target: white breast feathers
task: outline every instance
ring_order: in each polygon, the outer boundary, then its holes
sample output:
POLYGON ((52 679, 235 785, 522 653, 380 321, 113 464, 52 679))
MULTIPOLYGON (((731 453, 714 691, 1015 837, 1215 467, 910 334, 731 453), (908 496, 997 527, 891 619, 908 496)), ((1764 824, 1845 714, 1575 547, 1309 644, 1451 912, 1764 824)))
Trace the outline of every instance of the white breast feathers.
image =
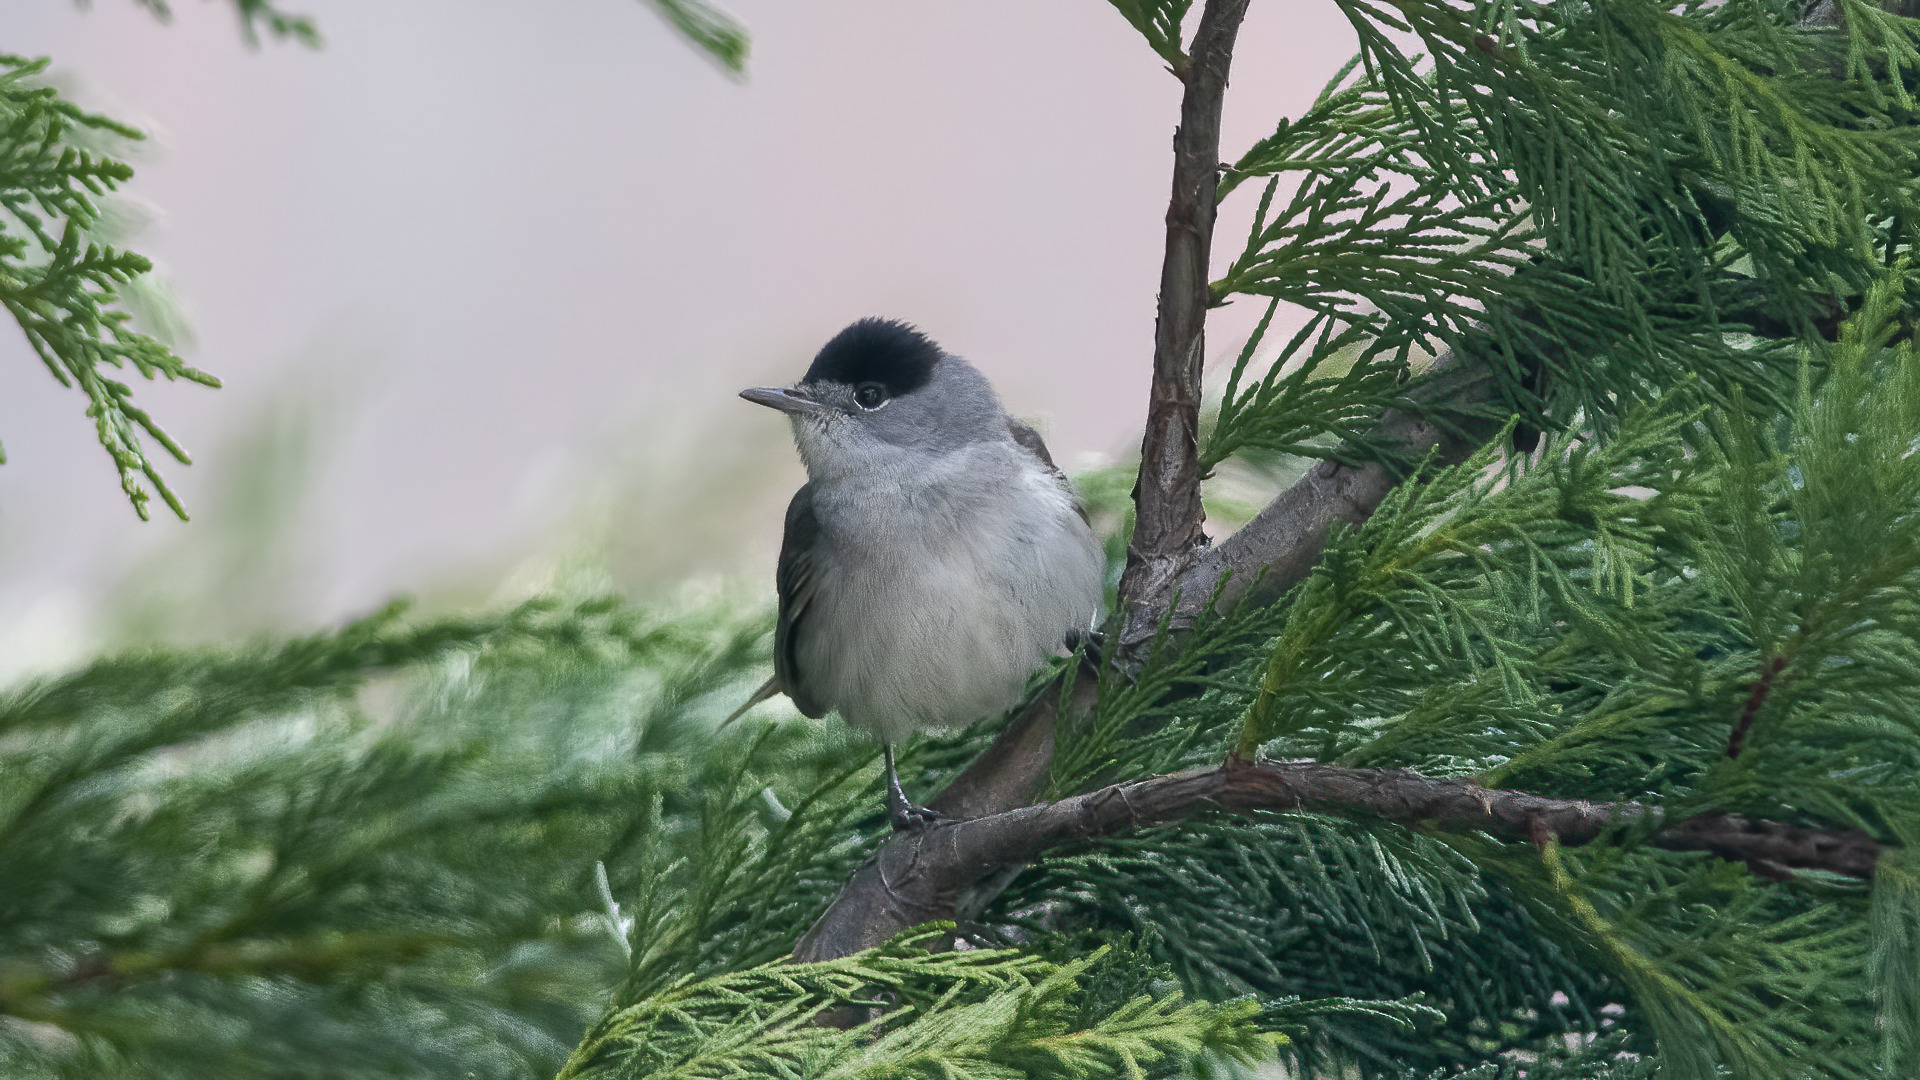
POLYGON ((1003 710, 1018 701, 1032 673, 1061 648, 1071 631, 1090 629, 1099 612, 1104 564, 1101 548, 1069 491, 1029 453, 1007 442, 975 444, 898 469, 862 470, 859 476, 814 486, 813 502, 823 535, 817 566, 820 577, 795 658, 818 702, 838 710, 847 722, 894 743, 916 730, 951 728, 1003 710))

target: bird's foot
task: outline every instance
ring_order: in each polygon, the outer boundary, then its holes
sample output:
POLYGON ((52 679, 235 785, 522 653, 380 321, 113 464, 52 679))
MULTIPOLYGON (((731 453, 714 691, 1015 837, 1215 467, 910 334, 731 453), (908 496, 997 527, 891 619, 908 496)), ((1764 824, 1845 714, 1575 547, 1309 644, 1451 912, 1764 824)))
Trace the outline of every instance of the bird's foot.
POLYGON ((906 792, 900 791, 900 782, 890 777, 887 786, 887 821, 892 821, 895 832, 915 832, 948 816, 936 810, 917 806, 906 798, 906 792))
POLYGON ((886 807, 889 819, 895 831, 916 831, 943 818, 943 815, 929 808, 913 804, 906 796, 898 778, 892 744, 883 744, 886 775, 886 807))
POLYGON ((896 805, 889 799, 888 816, 894 831, 918 831, 941 820, 945 820, 946 816, 928 807, 917 806, 902 800, 896 805))
POLYGON ((1097 666, 1102 662, 1104 649, 1106 644, 1106 635, 1100 631, 1075 629, 1068 632, 1064 642, 1065 648, 1070 652, 1079 651, 1084 645, 1086 658, 1097 666))

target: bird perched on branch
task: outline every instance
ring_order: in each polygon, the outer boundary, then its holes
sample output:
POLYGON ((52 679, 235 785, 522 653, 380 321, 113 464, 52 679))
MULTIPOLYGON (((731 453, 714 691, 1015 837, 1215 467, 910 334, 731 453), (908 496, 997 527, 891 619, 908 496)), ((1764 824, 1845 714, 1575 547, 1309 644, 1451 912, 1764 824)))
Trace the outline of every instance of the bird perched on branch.
POLYGON ((786 413, 809 478, 789 504, 777 574, 779 604, 774 675, 738 713, 781 691, 809 718, 832 711, 884 743, 888 813, 897 829, 923 823, 936 815, 907 801, 898 779, 892 747, 915 731, 954 728, 1016 704, 1033 672, 1073 637, 1091 631, 1102 597, 1104 556, 1077 495, 1032 428, 1008 416, 984 375, 913 328, 895 321, 864 318, 827 342, 800 381, 788 387, 745 389, 741 397, 786 413))

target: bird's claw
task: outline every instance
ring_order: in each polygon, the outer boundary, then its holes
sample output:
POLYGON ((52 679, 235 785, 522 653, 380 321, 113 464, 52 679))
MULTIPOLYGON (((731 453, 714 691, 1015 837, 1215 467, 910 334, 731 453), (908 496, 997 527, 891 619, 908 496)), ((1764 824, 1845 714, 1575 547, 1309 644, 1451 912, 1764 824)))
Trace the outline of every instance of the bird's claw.
POLYGON ((1084 646, 1086 658, 1097 665, 1101 663, 1106 642, 1106 635, 1100 631, 1088 629, 1074 629, 1067 633, 1064 644, 1068 652, 1077 652, 1084 646))
POLYGON ((944 814, 927 807, 914 805, 903 797, 897 799, 889 798, 887 807, 888 817, 894 831, 917 831, 946 818, 944 814))

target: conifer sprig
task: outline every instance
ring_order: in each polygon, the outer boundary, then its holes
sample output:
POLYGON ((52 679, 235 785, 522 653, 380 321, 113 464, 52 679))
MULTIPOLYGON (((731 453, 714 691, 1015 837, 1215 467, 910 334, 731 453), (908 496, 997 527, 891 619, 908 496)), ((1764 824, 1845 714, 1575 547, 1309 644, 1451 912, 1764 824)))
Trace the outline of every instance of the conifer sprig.
POLYGON ((1720 318, 1753 308, 1750 292, 1765 296, 1765 324, 1803 335, 1839 292, 1856 298, 1872 279, 1888 239, 1881 223, 1912 219, 1903 165, 1916 148, 1895 83, 1913 34, 1908 21, 1876 11, 1863 17, 1837 53, 1834 38, 1793 29, 1794 12, 1772 5, 1551 5, 1390 4, 1359 0, 1341 4, 1361 34, 1360 73, 1251 150, 1224 178, 1223 194, 1251 175, 1294 176, 1293 193, 1273 218, 1263 211, 1247 249, 1215 290, 1260 292, 1373 326, 1370 352, 1441 343, 1488 357, 1514 410, 1552 426, 1582 415, 1592 424, 1690 370, 1719 392, 1746 383, 1749 394, 1777 391, 1740 350, 1719 339, 1720 318), (1832 77, 1834 65, 1860 73, 1891 70, 1850 84, 1832 77), (1410 54, 1398 43, 1410 34, 1428 51, 1410 54), (1340 263, 1363 249, 1384 260, 1340 263), (1459 340, 1476 317, 1487 330, 1459 340))
POLYGON ((1183 23, 1192 7, 1192 0, 1110 0, 1113 6, 1143 37, 1151 48, 1177 73, 1186 69, 1187 58, 1183 45, 1183 23))
POLYGON ((1720 476, 1712 497, 1722 509, 1701 532, 1701 570, 1725 595, 1748 667, 1745 692, 1728 714, 1728 759, 1714 773, 1718 798, 1733 806, 1758 797, 1791 800, 1808 812, 1863 828, 1892 830, 1908 844, 1920 839, 1920 799, 1899 776, 1920 765, 1920 729, 1908 720, 1907 696, 1920 670, 1920 554, 1909 540, 1920 519, 1920 463, 1913 459, 1913 432, 1920 429, 1920 361, 1902 325, 1908 272, 1903 264, 1870 290, 1861 314, 1848 323, 1818 376, 1809 363, 1787 439, 1779 442, 1750 416, 1732 412, 1720 426, 1720 476))
POLYGON ((35 81, 48 61, 0 56, 0 243, 0 300, 56 379, 85 393, 98 440, 118 469, 123 490, 142 519, 148 517, 149 485, 182 520, 187 514, 147 453, 142 437, 153 439, 180 463, 189 463, 188 453, 133 402, 131 386, 108 375, 108 368, 130 368, 145 378, 182 379, 218 388, 219 380, 190 366, 157 339, 133 329, 115 291, 152 269, 147 259, 96 241, 100 200, 132 175, 131 168, 89 147, 98 136, 139 139, 137 130, 83 110, 35 81))
POLYGON ((612 1072, 636 1078, 721 1078, 776 1075, 836 1080, 925 1076, 973 1080, 1104 1075, 1172 1077, 1206 1053, 1246 1063, 1266 1057, 1283 1038, 1261 1029, 1259 1003, 1245 998, 1220 1004, 1182 1001, 1179 995, 1137 995, 1108 1008, 1088 1010, 1084 982, 1106 950, 1058 964, 1016 950, 924 951, 925 935, 907 935, 882 949, 815 964, 776 963, 673 985, 612 1012, 591 1031, 560 1074, 562 1080, 612 1072), (845 1028, 820 1023, 821 1014, 838 1008, 874 1017, 845 1028))
MULTIPOLYGON (((1610 606, 1631 607, 1656 536, 1658 504, 1621 494, 1617 489, 1660 478, 1655 461, 1666 454, 1685 418, 1648 413, 1632 422, 1608 445, 1572 445, 1537 468, 1497 473, 1491 445, 1466 463, 1397 490, 1355 535, 1330 544, 1319 570, 1293 597, 1293 615, 1275 640, 1237 740, 1236 755, 1250 761, 1263 744, 1327 723, 1339 728, 1361 718, 1402 712, 1384 703, 1397 687, 1420 695, 1434 690, 1433 675, 1455 669, 1479 683, 1495 682, 1509 705, 1533 703, 1529 675, 1544 625, 1554 621, 1544 604, 1565 605, 1589 623, 1606 620, 1610 606), (1384 662, 1379 669, 1351 670, 1377 656, 1384 662), (1351 692, 1372 697, 1365 705, 1345 696, 1351 692)), ((1365 749, 1330 733, 1321 755, 1366 754, 1365 749)), ((1456 713, 1465 725, 1484 729, 1481 709, 1456 713)), ((1377 728, 1362 738, 1385 737, 1377 728)))

